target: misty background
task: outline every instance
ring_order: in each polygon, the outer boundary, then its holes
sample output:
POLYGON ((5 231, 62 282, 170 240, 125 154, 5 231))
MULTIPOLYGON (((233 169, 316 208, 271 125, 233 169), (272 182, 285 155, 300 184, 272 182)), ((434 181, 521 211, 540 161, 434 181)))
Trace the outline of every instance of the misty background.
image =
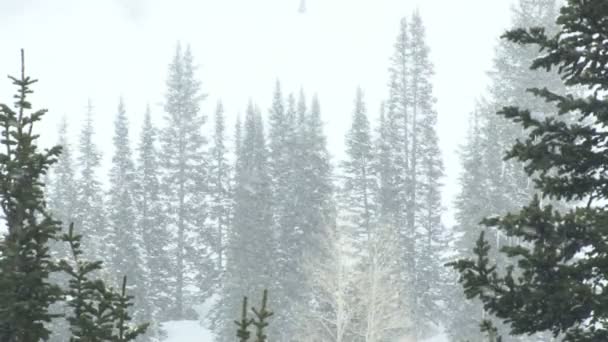
MULTIPOLYGON (((148 103, 155 125, 162 122, 167 67, 173 56, 177 42, 190 45, 198 68, 197 76, 202 82, 202 91, 209 96, 200 109, 210 118, 217 101, 221 99, 225 108, 229 138, 237 113, 243 115, 249 98, 255 100, 266 117, 275 83, 279 78, 284 89, 305 89, 310 97, 314 91, 320 98, 330 153, 334 164, 343 156, 345 134, 350 124, 356 86, 363 87, 371 122, 376 121, 381 101, 387 97, 388 63, 401 18, 418 8, 424 20, 431 60, 435 71, 433 82, 438 118, 437 128, 446 169, 442 200, 446 209, 443 221, 448 227, 453 224, 452 204, 458 189, 457 179, 460 167, 457 149, 464 141, 469 113, 474 109, 476 99, 485 93, 495 47, 502 32, 508 28, 513 0, 418 0, 307 0, 305 13, 299 12, 300 0, 224 0, 220 1, 102 0, 83 1, 73 0, 1 0, 0 5, 0 29, 3 52, 0 56, 1 73, 17 73, 19 48, 25 48, 28 72, 41 80, 36 86, 33 102, 50 110, 44 121, 43 144, 55 144, 59 121, 64 114, 68 119, 70 140, 76 142, 89 98, 94 106, 95 142, 103 151, 101 179, 106 179, 112 152, 111 139, 116 108, 120 95, 124 98, 132 135, 137 136, 148 103)), ((10 82, 0 82, 0 94, 11 94, 10 82)), ((209 121, 204 128, 210 130, 212 126, 209 121)))

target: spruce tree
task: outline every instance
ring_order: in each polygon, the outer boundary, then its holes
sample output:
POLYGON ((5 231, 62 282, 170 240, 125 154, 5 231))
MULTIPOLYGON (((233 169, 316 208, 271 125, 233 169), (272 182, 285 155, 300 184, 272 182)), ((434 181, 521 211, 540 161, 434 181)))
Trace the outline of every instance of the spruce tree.
POLYGON ((282 336, 278 339, 285 339, 284 334, 293 334, 294 306, 301 298, 301 292, 294 293, 294 288, 298 287, 301 282, 300 273, 297 266, 298 258, 297 250, 301 242, 302 228, 299 224, 298 209, 297 205, 300 195, 296 190, 297 183, 303 180, 298 179, 297 158, 301 158, 301 146, 297 144, 297 117, 295 100, 291 93, 288 97, 286 106, 280 84, 277 80, 269 116, 268 152, 268 164, 271 177, 273 228, 277 233, 278 275, 277 283, 278 288, 275 292, 275 306, 283 308, 277 317, 278 323, 274 326, 282 336))
POLYGON ((436 130, 437 122, 437 115, 431 80, 433 73, 433 66, 429 58, 429 49, 426 44, 425 29, 419 11, 414 11, 410 23, 410 91, 412 123, 411 146, 411 164, 412 197, 409 205, 414 207, 414 228, 413 235, 416 239, 415 252, 415 287, 411 289, 415 294, 412 313, 415 338, 421 338, 432 329, 441 325, 443 310, 440 304, 443 300, 446 281, 442 260, 442 252, 447 241, 446 231, 441 221, 442 206, 441 201, 441 180, 443 176, 443 163, 436 130))
MULTIPOLYGON (((489 178, 483 165, 483 124, 481 114, 484 104, 480 102, 476 105, 476 109, 470 115, 468 131, 465 144, 461 148, 460 155, 462 170, 459 177, 460 189, 454 204, 456 210, 455 214, 456 224, 454 228, 455 250, 457 257, 470 257, 474 243, 481 229, 480 222, 482 218, 491 214, 488 198, 487 185, 489 178)), ((473 342, 483 340, 479 330, 479 325, 484 313, 483 307, 479 301, 466 299, 460 288, 454 288, 448 300, 448 318, 446 330, 451 340, 457 341, 461 340, 473 342)))
POLYGON ((21 56, 21 72, 19 77, 9 77, 17 88, 14 107, 0 103, 0 125, 2 129, 2 152, 0 152, 0 197, 3 218, 7 228, 0 241, 0 340, 11 342, 48 341, 50 332, 46 326, 54 316, 49 313, 48 306, 58 300, 61 291, 57 286, 50 283, 49 276, 55 269, 48 247, 49 240, 54 239, 60 228, 60 223, 51 217, 45 203, 43 178, 52 164, 56 162, 61 150, 59 146, 41 151, 36 144, 38 136, 33 132, 34 126, 45 116, 46 110, 31 111, 32 106, 27 97, 32 93, 31 86, 38 81, 25 75, 24 56, 22 49, 21 56))
MULTIPOLYGON (((172 302, 170 290, 169 277, 171 273, 170 258, 167 254, 168 250, 166 243, 170 234, 166 226, 166 218, 164 214, 160 185, 160 176, 159 153, 157 145, 157 131, 153 125, 149 106, 145 113, 138 146, 138 154, 135 178, 135 193, 136 215, 137 222, 136 229, 142 236, 143 249, 142 253, 145 257, 144 272, 144 284, 146 299, 149 304, 149 319, 155 323, 169 319, 169 315, 163 308, 169 307, 172 302)), ((152 325, 149 333, 155 333, 157 325, 152 325)))
MULTIPOLYGON (((488 200, 492 209, 492 214, 500 215, 521 208, 536 191, 533 186, 532 178, 526 174, 521 164, 511 160, 503 160, 502 156, 516 140, 525 138, 527 131, 520 126, 495 114, 503 105, 523 105, 539 116, 547 115, 555 111, 555 105, 541 100, 528 93, 527 89, 537 87, 546 87, 560 94, 565 92, 563 83, 557 75, 540 71, 530 71, 528 67, 536 57, 538 50, 531 46, 520 46, 506 40, 501 40, 497 47, 493 67, 489 74, 491 82, 489 89, 488 107, 482 114, 484 118, 484 167, 489 175, 488 190, 488 200)), ((555 19, 557 15, 555 0, 520 0, 513 9, 512 27, 532 27, 541 26, 552 32, 556 31, 555 19)), ((518 242, 497 231, 487 233, 492 235, 492 244, 498 249, 503 245, 513 245, 518 242)), ((503 263, 499 262, 501 268, 503 263)))
POLYGON ((232 341, 233 336, 233 327, 231 322, 239 310, 239 304, 243 294, 257 293, 266 288, 273 288, 276 282, 275 265, 277 258, 275 241, 276 237, 272 223, 270 175, 268 164, 268 152, 266 147, 262 120, 258 109, 250 103, 247 110, 243 130, 243 135, 238 152, 238 158, 235 172, 234 213, 227 246, 226 273, 224 279, 221 296, 216 308, 218 325, 217 329, 219 341, 232 341))
MULTIPOLYGON (((64 229, 67 229, 68 223, 74 221, 77 204, 77 190, 74 182, 75 176, 75 168, 72 150, 68 137, 68 125, 67 118, 63 117, 59 126, 57 146, 61 146, 61 152, 56 162, 51 169, 51 175, 47 193, 48 203, 49 208, 55 218, 61 221, 64 229)), ((61 243, 52 243, 51 251, 58 257, 63 257, 68 255, 68 247, 61 243)))
POLYGON ((603 176, 606 121, 603 114, 608 106, 604 93, 608 85, 605 80, 606 66, 604 42, 608 37, 604 29, 608 16, 608 5, 602 2, 570 0, 562 9, 556 22, 560 27, 556 35, 541 27, 509 30, 503 37, 512 42, 541 49, 541 53, 532 63, 532 70, 557 70, 567 87, 587 87, 586 95, 580 96, 573 91, 564 96, 543 85, 531 89, 530 93, 556 106, 556 112, 540 116, 529 109, 512 106, 504 107, 498 114, 528 129, 528 137, 515 143, 505 157, 522 162, 528 176, 535 175, 534 186, 541 196, 534 196, 529 204, 519 211, 484 220, 484 225, 497 229, 506 236, 523 241, 518 246, 502 246, 500 253, 510 262, 507 267, 497 268, 496 259, 489 256, 490 246, 483 233, 476 243, 473 258, 462 259, 450 265, 459 270, 467 298, 480 297, 486 310, 509 324, 513 335, 521 335, 549 331, 556 336, 561 335, 565 341, 600 341, 608 338, 603 290, 606 280, 600 265, 606 262, 604 254, 606 235, 603 228, 605 198, 603 191, 605 181, 603 176), (541 203, 541 199, 568 200, 574 207, 560 212, 551 204, 541 203), (574 116, 578 120, 564 121, 563 116, 574 116))
POLYGON ((359 87, 356 92, 351 127, 346 136, 346 158, 341 163, 342 175, 343 179, 340 194, 340 204, 344 222, 348 225, 358 255, 363 255, 365 242, 369 240, 374 223, 376 211, 375 193, 377 195, 377 179, 374 170, 374 157, 370 126, 363 98, 363 92, 359 87))
POLYGON ((145 292, 143 242, 142 232, 138 228, 137 224, 135 190, 135 171, 130 144, 129 129, 129 123, 122 97, 119 102, 116 116, 114 122, 114 134, 113 138, 114 152, 112 159, 112 166, 109 173, 110 187, 107 198, 107 206, 109 233, 109 249, 111 257, 109 263, 111 270, 117 274, 114 281, 117 286, 124 275, 130 279, 130 286, 136 293, 140 294, 134 308, 136 319, 149 319, 148 306, 144 301, 149 295, 145 292))
MULTIPOLYGON (((399 286, 401 290, 399 301, 403 310, 410 318, 417 314, 415 277, 416 271, 416 248, 415 209, 413 198, 415 191, 414 180, 412 176, 412 138, 413 134, 411 108, 410 79, 410 34, 406 18, 401 18, 399 32, 394 47, 394 51, 389 69, 389 96, 386 103, 386 120, 384 136, 385 141, 383 154, 382 158, 389 160, 379 175, 380 180, 382 199, 381 205, 382 221, 397 227, 400 239, 401 255, 399 259, 401 266, 399 286)), ((412 336, 414 331, 409 331, 412 336)))
POLYGON ((124 342, 134 340, 146 331, 148 323, 133 326, 128 310, 133 304, 132 297, 126 294, 126 276, 123 277, 121 291, 117 291, 112 287, 105 284, 103 280, 90 278, 102 268, 102 261, 88 261, 83 258, 83 251, 81 247, 81 236, 74 233, 73 223, 69 226, 68 232, 62 235, 61 240, 70 246, 71 257, 60 260, 59 268, 69 276, 68 288, 63 292, 68 299, 68 306, 72 309, 67 317, 71 333, 70 342, 82 341, 99 342, 111 341, 116 342, 124 342))
POLYGON ((213 246, 214 256, 217 262, 214 268, 208 271, 207 277, 211 276, 218 285, 225 267, 225 251, 231 215, 232 206, 231 199, 231 186, 232 168, 227 159, 228 149, 226 142, 225 131, 225 124, 224 111, 222 103, 218 102, 215 113, 214 122, 214 131, 212 145, 210 152, 209 183, 210 203, 210 216, 209 218, 212 223, 212 230, 211 234, 214 242, 213 246))
MULTIPOLYGON (((168 218, 167 222, 175 233, 175 238, 172 244, 174 259, 171 277, 174 281, 173 288, 174 306, 172 314, 174 319, 184 319, 186 314, 185 293, 186 286, 194 281, 188 276, 201 267, 200 260, 213 261, 206 255, 201 255, 201 249, 210 247, 206 245, 194 246, 189 242, 199 240, 197 236, 204 233, 205 227, 203 226, 207 213, 204 199, 207 194, 205 165, 207 161, 204 151, 206 140, 202 133, 202 128, 207 118, 200 111, 200 103, 206 96, 200 92, 200 83, 195 76, 195 67, 189 46, 184 52, 178 44, 174 58, 169 68, 165 106, 165 125, 160 136, 161 146, 161 163, 163 170, 162 187, 168 218)), ((202 290, 204 291, 213 284, 205 284, 202 290)))
MULTIPOLYGON (((493 66, 489 74, 491 80, 488 97, 480 101, 475 110, 477 119, 476 137, 470 137, 463 153, 465 172, 470 178, 462 178, 460 183, 462 190, 457 202, 457 223, 455 229, 457 242, 457 257, 469 257, 481 228, 479 222, 484 216, 499 215, 521 208, 537 190, 533 186, 533 178, 526 174, 522 165, 516 161, 503 159, 504 152, 518 139, 523 139, 527 133, 521 126, 495 114, 501 106, 519 104, 529 109, 539 117, 551 115, 556 106, 532 95, 525 90, 532 87, 546 87, 558 93, 564 93, 565 87, 558 75, 528 68, 537 55, 538 49, 531 46, 522 46, 506 40, 501 40, 496 49, 493 66)), ((549 32, 556 32, 556 5, 554 0, 521 0, 512 9, 512 26, 545 26, 549 32)), ((452 298, 457 300, 451 304, 449 325, 453 327, 450 332, 455 338, 475 340, 483 339, 478 332, 479 322, 487 315, 480 307, 472 302, 465 303, 461 294, 452 298), (469 315, 472 310, 475 314, 469 315)), ((491 252, 499 268, 505 268, 510 262, 503 255, 496 252, 504 245, 518 245, 518 239, 506 236, 503 232, 491 228, 485 233, 492 247, 491 252)), ((504 340, 525 340, 530 339, 525 337, 511 337, 504 335, 504 340)), ((508 328, 498 324, 497 328, 501 332, 508 328)), ((456 283, 453 291, 459 291, 459 287, 456 283)), ((565 114, 561 119, 570 119, 565 114)), ((544 340, 549 337, 536 337, 544 340)))
POLYGON ((88 257, 94 260, 107 260, 109 254, 106 245, 103 241, 107 241, 108 233, 106 226, 106 220, 105 209, 103 203, 103 191, 98 175, 98 170, 101 160, 101 154, 98 149, 93 140, 94 133, 93 114, 93 107, 90 100, 87 106, 85 119, 80 133, 79 152, 77 162, 78 171, 77 184, 77 204, 75 218, 75 224, 83 234, 83 249, 88 257))

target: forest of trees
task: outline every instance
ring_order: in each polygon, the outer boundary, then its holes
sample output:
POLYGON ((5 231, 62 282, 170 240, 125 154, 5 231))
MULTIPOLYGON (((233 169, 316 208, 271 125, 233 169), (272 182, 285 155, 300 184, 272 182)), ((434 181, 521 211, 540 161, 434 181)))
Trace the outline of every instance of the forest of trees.
POLYGON ((353 89, 350 126, 344 138, 345 156, 336 162, 328 152, 321 100, 317 95, 285 89, 277 79, 270 108, 261 108, 251 99, 232 131, 227 125, 223 102, 216 102, 214 113, 203 113, 200 105, 208 99, 190 47, 178 44, 168 68, 163 113, 128 108, 128 99, 117 98, 107 187, 102 180, 101 151, 95 143, 96 108, 88 101, 76 142, 68 141, 72 127, 65 118, 59 126, 57 146, 41 152, 32 129, 46 111, 27 113, 32 107, 27 98, 35 81, 23 74, 12 80, 18 89, 15 108, 0 105, 2 137, 0 197, 8 232, 0 242, 0 341, 163 341, 163 321, 204 320, 220 342, 239 340, 294 342, 352 342, 421 341, 443 332, 450 341, 607 341, 606 287, 605 176, 606 112, 608 3, 571 0, 561 9, 557 0, 519 0, 512 10, 512 27, 497 44, 487 94, 479 97, 470 116, 466 141, 460 148, 462 168, 455 205, 455 226, 445 225, 442 192, 445 175, 437 130, 438 117, 432 79, 434 74, 422 16, 417 10, 397 23, 393 51, 389 60, 386 96, 380 108, 368 108, 363 85, 353 89), (246 297, 257 299, 263 293, 262 304, 249 321, 246 297), (133 135, 129 121, 140 113, 144 117, 138 135, 133 135), (212 308, 203 318, 197 310, 203 304, 212 308), (258 328, 251 336, 249 325, 258 328))

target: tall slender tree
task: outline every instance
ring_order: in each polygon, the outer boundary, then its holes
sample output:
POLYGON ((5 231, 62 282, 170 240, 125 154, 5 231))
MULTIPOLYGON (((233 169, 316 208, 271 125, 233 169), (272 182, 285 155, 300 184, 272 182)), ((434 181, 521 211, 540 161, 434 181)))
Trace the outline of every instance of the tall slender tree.
POLYGON ((118 105, 117 112, 114 122, 114 134, 113 139, 114 151, 111 168, 109 172, 110 188, 108 193, 106 206, 108 214, 109 236, 110 254, 112 259, 108 263, 115 274, 115 283, 117 287, 125 275, 130 279, 130 286, 136 293, 140 294, 134 304, 134 318, 139 320, 143 318, 148 319, 150 307, 145 300, 149 297, 145 292, 146 287, 144 278, 145 274, 144 247, 142 232, 138 229, 137 222, 135 191, 135 167, 133 161, 129 132, 129 124, 123 100, 121 97, 118 105))
POLYGON ((443 308, 439 306, 443 299, 446 281, 442 259, 442 255, 447 239, 447 233, 441 221, 442 206, 441 201, 441 179, 444 175, 442 158, 436 129, 437 121, 437 113, 434 108, 435 101, 431 79, 433 72, 433 66, 429 58, 429 49, 426 43, 425 30, 419 11, 415 11, 410 22, 410 91, 412 120, 411 161, 412 198, 410 204, 414 209, 414 224, 416 243, 415 249, 416 263, 415 286, 411 289, 415 294, 413 318, 414 338, 423 337, 431 328, 441 326, 442 320, 443 308))
POLYGON ((340 196, 340 204, 344 222, 348 226, 357 250, 361 256, 365 250, 364 245, 369 239, 376 215, 376 207, 375 194, 377 194, 377 179, 374 170, 374 157, 370 126, 363 97, 363 92, 359 87, 356 92, 351 127, 346 136, 346 158, 342 161, 341 166, 343 177, 340 196))
MULTIPOLYGON (((75 166, 70 143, 68 137, 68 127, 67 118, 63 117, 59 126, 57 146, 61 146, 61 152, 56 162, 51 169, 51 175, 47 193, 49 209, 58 220, 62 222, 62 226, 65 230, 73 220, 74 222, 77 203, 77 188, 74 182, 75 176, 75 166)), ((68 255, 68 248, 64 244, 51 242, 51 252, 57 257, 64 257, 68 255)))
POLYGON ((226 143, 224 110, 221 102, 218 102, 215 113, 214 122, 214 131, 212 145, 210 152, 209 185, 210 203, 210 220, 212 224, 212 235, 214 242, 213 246, 214 256, 217 262, 211 275, 216 283, 220 280, 225 267, 225 251, 229 226, 231 217, 232 206, 231 199, 231 186, 232 168, 227 159, 228 151, 228 147, 226 143))
POLYGON ((270 175, 267 159, 268 153, 265 143, 263 124, 259 111, 250 102, 245 118, 243 135, 238 154, 235 177, 234 212, 227 250, 226 272, 222 289, 222 294, 216 308, 218 315, 218 337, 220 341, 233 341, 233 319, 239 311, 241 298, 245 295, 256 293, 266 288, 273 289, 276 282, 275 265, 277 259, 275 242, 276 238, 272 223, 270 175))
POLYGON ((301 291, 294 295, 294 288, 298 287, 301 282, 300 273, 296 264, 298 259, 297 253, 302 234, 302 228, 299 223, 297 203, 300 196, 296 190, 297 183, 303 180, 298 179, 297 158, 301 156, 301 146, 297 144, 297 130, 298 126, 295 99, 290 94, 285 105, 280 84, 277 80, 269 116, 269 124, 268 145, 269 155, 268 162, 271 179, 273 224, 273 228, 277 233, 278 239, 277 243, 278 265, 277 290, 274 296, 275 307, 283 308, 277 314, 274 332, 282 334, 278 338, 282 340, 288 338, 283 334, 293 334, 295 320, 294 313, 294 305, 301 300, 301 291))
POLYGON ((101 160, 101 154, 94 141, 93 106, 89 99, 86 110, 84 122, 80 132, 79 151, 77 162, 78 171, 77 184, 77 200, 78 205, 76 209, 75 220, 75 225, 81 230, 83 237, 83 249, 86 253, 86 257, 95 260, 107 260, 107 256, 110 255, 102 241, 107 241, 108 235, 106 223, 106 215, 103 203, 103 191, 98 172, 101 160))
POLYGON ((167 255, 168 249, 166 245, 167 238, 170 234, 166 226, 166 219, 161 198, 159 154, 157 146, 157 131, 153 125, 149 106, 145 113, 137 150, 138 154, 135 178, 136 229, 141 236, 143 245, 142 252, 145 258, 143 268, 145 293, 148 306, 146 311, 152 324, 147 334, 158 335, 158 322, 169 319, 168 313, 162 309, 169 307, 172 302, 170 295, 170 285, 168 279, 171 273, 170 257, 167 255))
MULTIPOLYGON (((49 178, 47 185, 47 193, 48 207, 53 216, 57 218, 61 223, 62 230, 66 230, 70 223, 74 221, 77 207, 77 188, 74 181, 75 177, 75 167, 71 147, 68 138, 68 127, 67 118, 63 117, 60 123, 59 128, 57 145, 61 147, 61 153, 57 159, 57 163, 50 169, 49 178)), ((69 326, 65 320, 57 319, 52 322, 51 329, 53 333, 50 340, 60 342, 69 339, 69 326)), ((58 240, 50 240, 49 244, 51 255, 56 259, 66 258, 70 256, 69 246, 58 240)), ((64 286, 67 285, 67 278, 65 274, 58 272, 51 274, 51 278, 56 284, 64 286)), ((66 302, 60 301, 51 306, 50 310, 54 313, 66 312, 66 302)))
POLYGON ((200 103, 206 96, 200 92, 200 82, 196 79, 193 58, 189 46, 183 53, 179 43, 174 58, 169 68, 165 106, 165 125, 160 135, 161 147, 161 163, 163 170, 162 184, 168 222, 176 234, 173 246, 174 262, 171 277, 174 281, 173 289, 175 301, 172 316, 176 319, 184 318, 186 313, 185 296, 184 292, 188 284, 195 280, 188 276, 194 272, 194 265, 200 266, 199 260, 205 256, 196 255, 200 248, 210 246, 192 246, 188 243, 205 229, 203 225, 206 215, 205 202, 199 197, 207 194, 205 168, 207 161, 204 151, 206 140, 202 133, 202 127, 207 119, 200 111, 200 103))

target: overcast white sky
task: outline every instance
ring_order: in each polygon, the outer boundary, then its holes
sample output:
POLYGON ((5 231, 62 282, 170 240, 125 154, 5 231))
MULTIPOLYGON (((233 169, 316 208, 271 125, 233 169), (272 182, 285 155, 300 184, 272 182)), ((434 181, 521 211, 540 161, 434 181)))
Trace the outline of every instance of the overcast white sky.
MULTIPOLYGON (((297 92, 302 85, 309 96, 316 91, 320 98, 331 152, 336 162, 342 155, 344 135, 349 124, 355 90, 358 85, 364 89, 370 114, 375 120, 381 100, 387 95, 387 68, 401 17, 410 15, 415 8, 419 8, 427 29, 427 38, 435 68, 435 92, 439 117, 439 133, 448 176, 445 180, 444 203, 449 207, 457 190, 456 182, 459 166, 456 150, 466 133, 467 116, 487 85, 486 71, 490 68, 497 37, 509 26, 511 0, 307 0, 307 14, 298 14, 299 0, 0 0, 0 75, 18 73, 19 48, 25 48, 28 73, 41 80, 35 89, 34 105, 47 107, 51 111, 45 120, 44 142, 54 142, 59 118, 65 114, 70 120, 72 142, 76 141, 87 98, 94 103, 98 145, 103 147, 106 166, 111 156, 112 124, 119 96, 123 95, 132 125, 132 141, 139 137, 139 127, 146 103, 150 103, 155 121, 161 123, 163 98, 167 68, 178 40, 191 45, 204 91, 210 95, 202 107, 206 114, 211 114, 218 98, 223 100, 231 128, 237 113, 242 112, 250 97, 264 109, 269 107, 275 80, 280 78, 286 91, 297 92)), ((13 92, 9 82, 0 80, 0 101, 8 102, 13 92)), ((446 223, 453 222, 448 213, 446 223)))

